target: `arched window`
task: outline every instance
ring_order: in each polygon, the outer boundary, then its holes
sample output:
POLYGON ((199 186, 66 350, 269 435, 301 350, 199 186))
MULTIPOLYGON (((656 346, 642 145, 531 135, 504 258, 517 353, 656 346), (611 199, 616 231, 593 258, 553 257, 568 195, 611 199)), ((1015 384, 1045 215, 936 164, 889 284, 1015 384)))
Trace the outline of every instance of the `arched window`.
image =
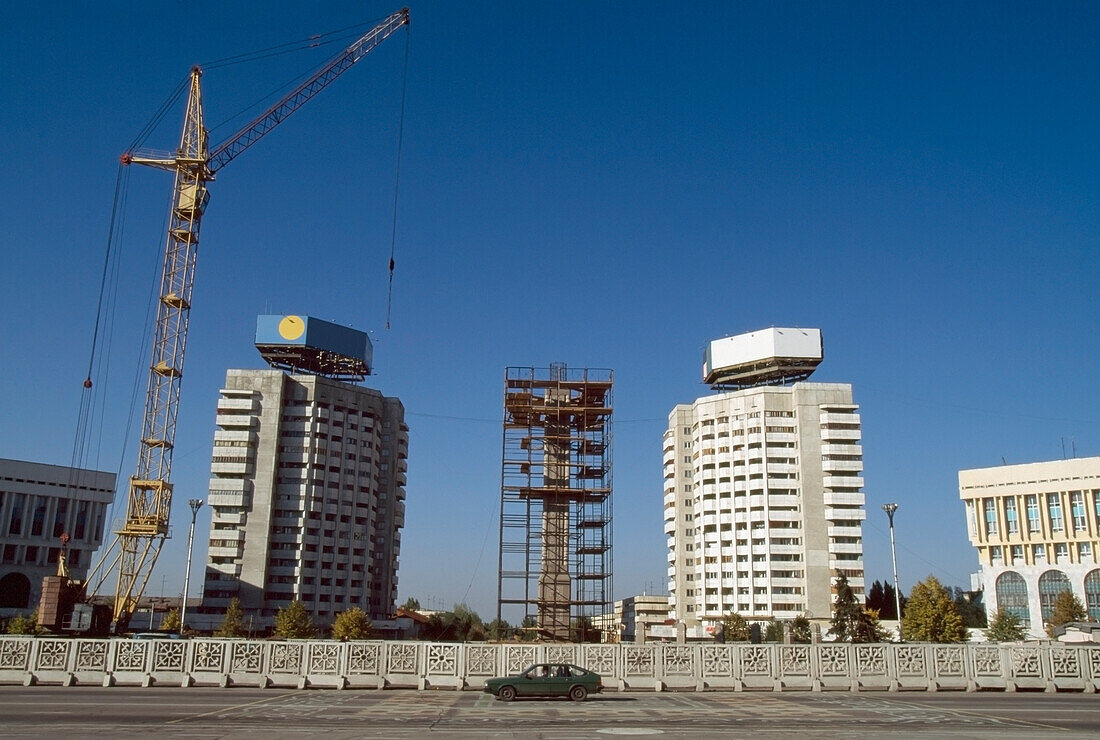
POLYGON ((1054 602, 1059 594, 1065 591, 1072 591, 1068 577, 1060 571, 1054 570, 1048 570, 1041 575, 1038 582, 1042 618, 1046 623, 1052 616, 1054 602))
POLYGON ((1012 571, 1006 571, 997 578, 996 585, 996 595, 998 608, 1012 614, 1020 620, 1023 625, 1030 626, 1030 616, 1026 583, 1022 576, 1012 571))
POLYGON ((1100 622, 1100 569, 1091 571, 1087 574, 1084 580, 1084 585, 1086 600, 1086 606, 1090 621, 1095 621, 1100 622))
POLYGON ((12 572, 0 579, 0 608, 7 608, 26 609, 29 605, 31 584, 27 576, 17 572, 12 572))

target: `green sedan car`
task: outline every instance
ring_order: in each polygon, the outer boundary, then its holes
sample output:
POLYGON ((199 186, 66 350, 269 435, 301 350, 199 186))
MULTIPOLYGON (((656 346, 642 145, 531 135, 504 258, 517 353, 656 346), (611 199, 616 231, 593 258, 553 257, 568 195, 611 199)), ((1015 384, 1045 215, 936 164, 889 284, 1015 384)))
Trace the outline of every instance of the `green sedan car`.
POLYGON ((590 693, 600 693, 603 688, 601 677, 596 673, 572 664, 534 664, 516 676, 490 678, 485 682, 484 691, 493 695, 503 702, 511 701, 517 697, 568 697, 575 701, 584 701, 590 693))

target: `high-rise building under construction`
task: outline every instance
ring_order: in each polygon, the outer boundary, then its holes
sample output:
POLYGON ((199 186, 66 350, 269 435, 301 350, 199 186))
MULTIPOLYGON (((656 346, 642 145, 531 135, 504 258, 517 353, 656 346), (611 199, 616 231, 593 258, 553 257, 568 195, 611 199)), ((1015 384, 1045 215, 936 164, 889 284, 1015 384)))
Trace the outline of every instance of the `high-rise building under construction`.
POLYGON ((612 597, 612 521, 611 444, 613 372, 607 369, 568 368, 563 364, 552 364, 548 368, 508 367, 505 372, 498 594, 498 618, 512 618, 522 610, 523 625, 536 628, 541 638, 555 640, 584 639, 586 629, 596 615, 610 612, 612 597))

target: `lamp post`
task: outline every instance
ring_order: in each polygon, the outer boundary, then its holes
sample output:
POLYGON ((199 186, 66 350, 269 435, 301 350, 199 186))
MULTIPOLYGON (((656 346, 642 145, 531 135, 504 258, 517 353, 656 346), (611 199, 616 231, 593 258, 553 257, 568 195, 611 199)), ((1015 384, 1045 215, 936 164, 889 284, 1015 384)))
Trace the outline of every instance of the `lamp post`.
POLYGON ((892 557, 896 612, 898 623, 898 638, 900 642, 902 638, 902 615, 900 599, 900 585, 898 580, 898 576, 894 528, 894 514, 898 508, 898 504, 894 503, 888 503, 883 505, 883 510, 887 513, 889 520, 889 525, 892 557))
POLYGON ((180 609, 180 632, 183 633, 185 626, 186 609, 192 558, 192 547, 197 514, 204 502, 199 499, 189 499, 188 504, 192 512, 187 548, 187 555, 184 586, 180 609))

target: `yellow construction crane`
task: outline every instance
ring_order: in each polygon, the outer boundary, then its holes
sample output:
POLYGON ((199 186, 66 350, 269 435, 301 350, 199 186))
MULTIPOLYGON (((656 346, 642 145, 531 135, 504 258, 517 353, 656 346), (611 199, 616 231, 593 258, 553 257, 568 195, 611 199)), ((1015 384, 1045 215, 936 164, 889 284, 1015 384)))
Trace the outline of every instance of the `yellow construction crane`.
MULTIPOLYGON (((172 485, 170 476, 200 226, 209 197, 207 186, 217 172, 400 28, 409 24, 408 7, 392 14, 337 55, 304 82, 223 143, 210 151, 204 122, 199 67, 192 68, 184 123, 179 148, 169 156, 146 156, 128 152, 122 156, 123 164, 142 164, 175 173, 148 382, 136 472, 130 479, 125 519, 113 542, 90 572, 87 584, 98 574, 101 582, 117 567, 117 583, 112 611, 116 632, 127 628, 169 531, 172 485)), ((53 622, 61 624, 61 614, 53 622)))

